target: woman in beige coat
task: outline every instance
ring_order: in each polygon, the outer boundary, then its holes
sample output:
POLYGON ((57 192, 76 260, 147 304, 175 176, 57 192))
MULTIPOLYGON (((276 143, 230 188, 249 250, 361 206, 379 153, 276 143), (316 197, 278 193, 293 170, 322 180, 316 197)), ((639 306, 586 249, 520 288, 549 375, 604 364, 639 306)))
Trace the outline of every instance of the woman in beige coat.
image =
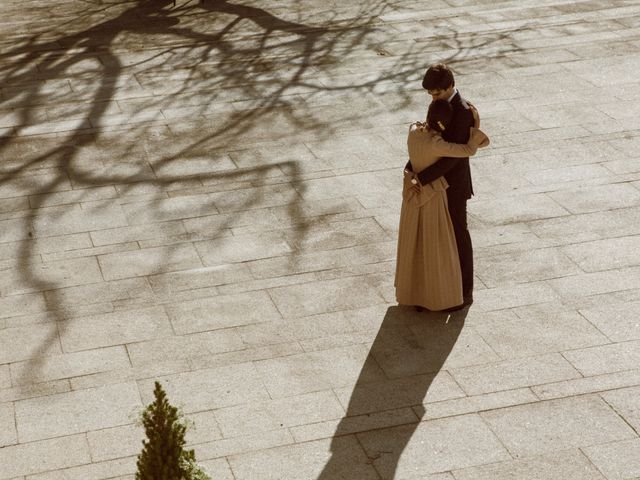
POLYGON ((475 110, 476 126, 471 128, 470 138, 467 144, 458 144, 445 142, 441 136, 451 118, 451 107, 446 100, 436 100, 430 105, 426 123, 416 122, 410 126, 407 143, 409 156, 413 172, 405 171, 398 243, 395 283, 398 304, 413 305, 418 309, 442 310, 462 304, 463 300, 461 275, 455 237, 448 209, 446 190, 449 186, 443 176, 422 187, 415 175, 442 157, 466 157, 474 155, 477 149, 489 145, 489 138, 477 128, 479 121, 475 110))

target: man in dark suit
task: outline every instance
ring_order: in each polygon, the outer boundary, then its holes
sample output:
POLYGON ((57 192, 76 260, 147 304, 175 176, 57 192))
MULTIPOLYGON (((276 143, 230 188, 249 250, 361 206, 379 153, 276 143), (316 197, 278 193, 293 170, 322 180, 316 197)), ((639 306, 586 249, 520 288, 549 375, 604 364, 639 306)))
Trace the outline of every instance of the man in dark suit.
MULTIPOLYGON (((469 306, 473 301, 473 256, 472 245, 467 223, 467 202, 473 193, 469 162, 469 158, 456 158, 442 157, 435 163, 418 174, 419 181, 423 185, 427 184, 443 175, 449 185, 447 191, 448 207, 454 229, 461 269, 463 288, 463 304, 448 310, 458 310, 469 306)), ((455 86, 454 76, 450 69, 444 64, 436 64, 429 67, 424 76, 422 84, 433 100, 444 99, 448 100, 453 109, 453 117, 450 125, 442 134, 443 139, 449 142, 465 144, 469 141, 470 129, 475 123, 474 107, 461 97, 455 86)), ((411 165, 409 161, 406 168, 411 170, 411 165)))

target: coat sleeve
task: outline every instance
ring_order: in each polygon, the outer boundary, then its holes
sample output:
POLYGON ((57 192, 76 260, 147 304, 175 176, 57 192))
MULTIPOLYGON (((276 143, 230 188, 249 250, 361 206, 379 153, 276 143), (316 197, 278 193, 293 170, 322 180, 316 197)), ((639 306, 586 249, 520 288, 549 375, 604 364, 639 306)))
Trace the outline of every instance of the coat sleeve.
MULTIPOLYGON (((474 127, 475 121, 472 111, 463 109, 458 112, 453 121, 454 128, 445 135, 445 140, 449 142, 456 143, 466 144, 470 137, 470 127, 474 127)), ((444 175, 457 165, 461 158, 466 158, 467 154, 463 157, 457 157, 446 156, 441 158, 432 165, 423 170, 418 174, 418 178, 421 184, 425 185, 444 175)))
POLYGON ((471 156, 475 154, 478 147, 475 145, 470 143, 460 144, 448 142, 437 136, 432 144, 432 148, 435 154, 441 157, 458 157, 463 158, 471 156))

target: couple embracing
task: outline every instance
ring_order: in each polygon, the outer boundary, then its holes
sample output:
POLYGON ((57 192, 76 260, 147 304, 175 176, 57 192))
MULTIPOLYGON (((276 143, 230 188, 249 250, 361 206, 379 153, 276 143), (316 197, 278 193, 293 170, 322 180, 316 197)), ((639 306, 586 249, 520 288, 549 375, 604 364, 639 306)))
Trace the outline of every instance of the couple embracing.
POLYGON ((395 285, 398 304, 415 306, 417 310, 454 311, 468 307, 473 301, 473 256, 471 240, 467 224, 467 201, 473 194, 468 156, 474 155, 477 149, 489 145, 489 139, 479 128, 479 117, 475 107, 461 97, 455 86, 453 74, 446 65, 438 64, 429 67, 421 84, 432 98, 425 122, 415 122, 410 127, 407 140, 409 160, 405 168, 399 231, 395 285))

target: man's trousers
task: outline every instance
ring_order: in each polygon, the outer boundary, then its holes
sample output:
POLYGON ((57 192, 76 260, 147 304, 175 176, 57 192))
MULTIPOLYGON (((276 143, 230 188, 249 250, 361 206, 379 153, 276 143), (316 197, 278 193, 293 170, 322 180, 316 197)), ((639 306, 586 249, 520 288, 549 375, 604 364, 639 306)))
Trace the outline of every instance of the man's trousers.
POLYGON ((473 254, 471 238, 468 230, 467 219, 467 199, 458 195, 448 195, 448 207, 454 230, 460 263, 463 289, 463 295, 465 299, 472 298, 474 274, 473 271, 473 254))

